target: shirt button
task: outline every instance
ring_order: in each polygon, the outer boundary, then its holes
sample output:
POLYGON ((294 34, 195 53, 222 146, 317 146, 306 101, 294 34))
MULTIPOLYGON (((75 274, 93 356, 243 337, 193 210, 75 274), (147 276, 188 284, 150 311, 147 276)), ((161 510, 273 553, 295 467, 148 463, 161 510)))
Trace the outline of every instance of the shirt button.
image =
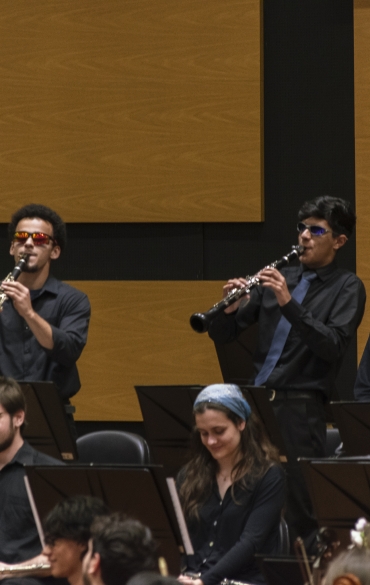
POLYGON ((212 547, 214 543, 213 542, 212 540, 209 544, 210 547, 212 547))
POLYGON ((213 525, 216 526, 217 525, 217 521, 215 521, 213 525))

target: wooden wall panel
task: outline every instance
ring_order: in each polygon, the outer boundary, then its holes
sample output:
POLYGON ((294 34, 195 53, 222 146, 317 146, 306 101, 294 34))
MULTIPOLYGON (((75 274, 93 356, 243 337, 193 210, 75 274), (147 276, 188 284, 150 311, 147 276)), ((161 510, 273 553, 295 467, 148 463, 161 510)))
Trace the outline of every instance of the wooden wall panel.
POLYGON ((88 294, 92 307, 92 318, 87 345, 78 363, 83 388, 73 400, 77 408, 76 420, 123 420, 128 421, 141 420, 141 414, 133 385, 160 384, 207 384, 222 380, 214 345, 207 335, 195 333, 188 324, 191 313, 208 310, 212 304, 220 299, 222 294, 222 283, 218 281, 199 282, 183 281, 113 281, 100 282, 81 281, 69 283, 88 294))
MULTIPOLYGON (((369 307, 366 311, 361 325, 359 329, 358 336, 358 359, 360 360, 366 343, 369 337, 370 331, 370 312, 369 307)), ((363 278, 364 284, 365 284, 369 300, 370 296, 370 273, 368 273, 367 278, 363 278)), ((368 303, 370 302, 368 299, 368 303)))
POLYGON ((360 360, 366 340, 369 336, 370 328, 370 243, 369 237, 370 229, 370 101, 370 0, 354 0, 354 47, 355 69, 355 140, 356 162, 356 194, 357 228, 357 272, 360 278, 365 282, 368 298, 366 313, 358 334, 358 355, 360 360))
POLYGON ((31 201, 44 203, 56 209, 68 222, 97 222, 262 221, 261 180, 261 112, 260 37, 261 17, 260 0, 157 0, 150 2, 146 0, 62 0, 2 0, 0 21, 0 165, 2 193, 0 204, 0 221, 6 222, 14 209, 31 201))

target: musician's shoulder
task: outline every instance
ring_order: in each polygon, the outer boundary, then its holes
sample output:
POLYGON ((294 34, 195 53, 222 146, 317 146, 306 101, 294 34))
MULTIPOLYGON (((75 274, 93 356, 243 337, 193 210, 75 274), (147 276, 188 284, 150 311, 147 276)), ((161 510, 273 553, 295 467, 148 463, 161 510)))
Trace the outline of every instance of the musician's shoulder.
POLYGON ((17 454, 17 459, 22 463, 26 465, 49 465, 47 466, 65 465, 65 463, 60 460, 53 457, 32 447, 27 441, 24 441, 23 445, 17 454))
POLYGON ((88 302, 88 297, 86 293, 82 290, 74 286, 67 282, 63 281, 57 280, 57 294, 65 299, 65 300, 78 302, 76 301, 83 301, 88 302))

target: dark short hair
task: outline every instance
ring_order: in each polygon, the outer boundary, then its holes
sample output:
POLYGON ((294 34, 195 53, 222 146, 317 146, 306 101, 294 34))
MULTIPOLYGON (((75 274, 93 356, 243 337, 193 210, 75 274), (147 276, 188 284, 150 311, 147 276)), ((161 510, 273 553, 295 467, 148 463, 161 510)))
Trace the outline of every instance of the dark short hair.
POLYGON ((314 199, 305 202, 300 209, 298 213, 298 220, 301 221, 309 217, 315 217, 326 220, 333 231, 333 235, 337 236, 344 233, 348 238, 352 233, 356 223, 356 216, 351 207, 349 202, 340 198, 327 195, 319 196, 314 199))
POLYGON ((91 529, 93 544, 93 552, 100 554, 100 566, 102 579, 105 585, 124 585, 130 577, 141 571, 154 569, 156 565, 156 544, 153 539, 150 530, 139 521, 127 518, 124 514, 117 512, 105 517, 96 518, 91 529))
POLYGON ((97 516, 109 514, 109 509, 103 501, 96 497, 81 495, 77 495, 60 501, 49 513, 44 522, 45 544, 53 544, 56 540, 61 538, 73 541, 80 544, 87 544, 91 536, 91 526, 94 520, 97 516))
POLYGON ((22 390, 19 385, 14 379, 0 376, 0 404, 6 411, 10 416, 14 416, 18 411, 24 411, 26 414, 26 402, 25 397, 22 390))
POLYGON ((62 250, 65 248, 66 242, 66 226, 64 222, 58 214, 50 208, 40 204, 28 204, 18 210, 14 213, 8 226, 8 232, 10 240, 12 240, 18 224, 22 219, 31 218, 29 219, 36 218, 49 222, 53 227, 53 237, 62 250))

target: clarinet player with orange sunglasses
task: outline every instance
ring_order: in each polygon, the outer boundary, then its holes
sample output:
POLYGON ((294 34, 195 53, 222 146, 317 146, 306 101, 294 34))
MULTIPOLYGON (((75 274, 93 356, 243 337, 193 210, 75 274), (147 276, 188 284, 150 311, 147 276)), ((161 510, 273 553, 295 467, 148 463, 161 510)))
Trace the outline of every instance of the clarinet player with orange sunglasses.
POLYGON ((46 206, 37 204, 29 204, 15 212, 9 225, 10 253, 17 265, 24 254, 27 262, 17 279, 5 279, 1 286, 4 301, 0 315, 0 373, 5 376, 24 381, 54 381, 63 401, 67 405, 71 396, 75 395, 81 387, 76 363, 86 343, 90 314, 90 304, 86 294, 54 278, 50 272, 52 262, 58 259, 66 243, 66 225, 58 214, 46 206))

